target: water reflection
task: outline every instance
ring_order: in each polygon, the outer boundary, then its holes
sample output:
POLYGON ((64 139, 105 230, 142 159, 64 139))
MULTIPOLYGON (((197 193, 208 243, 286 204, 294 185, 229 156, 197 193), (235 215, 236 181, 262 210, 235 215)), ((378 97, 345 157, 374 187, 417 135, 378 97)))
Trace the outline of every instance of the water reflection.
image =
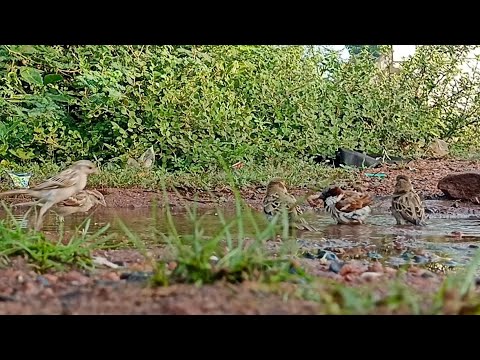
MULTIPOLYGON (((361 225, 336 225, 330 217, 323 213, 308 212, 306 216, 307 220, 319 230, 315 232, 303 232, 294 234, 307 247, 309 243, 316 246, 353 246, 368 243, 379 245, 390 243, 394 240, 405 240, 434 252, 452 257, 464 263, 471 255, 475 249, 473 244, 480 239, 480 219, 445 219, 437 218, 429 219, 426 227, 406 226, 396 226, 393 217, 388 214, 375 214, 370 217, 367 224, 361 225), (464 234, 462 238, 455 237, 450 234, 455 231, 464 234)), ((141 237, 146 234, 151 234, 154 228, 163 233, 168 233, 169 227, 164 211, 159 210, 156 217, 149 208, 126 209, 112 209, 98 208, 90 214, 91 222, 88 232, 93 233, 108 223, 112 224, 109 232, 123 233, 117 220, 121 220, 126 226, 141 237)), ((198 210, 205 236, 215 235, 221 229, 221 220, 215 210, 202 210, 198 210)), ((173 216, 176 230, 180 234, 191 234, 193 230, 193 224, 186 212, 176 212, 173 216)), ((65 230, 74 229, 82 224, 87 218, 87 214, 74 214, 65 218, 63 226, 65 230)), ((59 221, 55 214, 50 212, 44 222, 44 231, 56 231, 59 227, 59 221)), ((253 236, 256 230, 249 219, 244 219, 245 236, 253 236)), ((235 210, 231 208, 221 208, 222 212, 226 221, 231 221, 235 216, 235 210)), ((252 214, 260 228, 266 226, 266 221, 261 212, 252 214)), ((14 214, 19 220, 26 209, 15 209, 14 214)), ((2 219, 6 216, 5 212, 1 211, 0 215, 2 219)), ((235 225, 230 232, 236 233, 235 225)))

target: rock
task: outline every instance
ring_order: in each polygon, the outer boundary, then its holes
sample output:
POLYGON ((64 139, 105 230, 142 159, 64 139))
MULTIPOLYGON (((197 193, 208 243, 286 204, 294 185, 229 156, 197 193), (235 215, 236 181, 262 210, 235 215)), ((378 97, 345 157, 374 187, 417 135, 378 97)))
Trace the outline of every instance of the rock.
POLYGON ((103 257, 98 256, 94 256, 93 259, 93 263, 96 265, 104 266, 109 267, 115 269, 119 268, 120 266, 110 261, 103 257))
POLYGON ((123 273, 120 275, 120 279, 125 280, 128 282, 145 282, 154 275, 153 272, 144 272, 138 271, 136 272, 127 273, 123 273))
POLYGON ((449 154, 448 143, 443 140, 439 139, 434 139, 430 144, 428 148, 428 152, 430 153, 433 158, 442 158, 449 154))
POLYGON ((367 281, 373 281, 381 277, 382 275, 382 273, 372 272, 365 272, 360 275, 361 278, 366 280, 367 281))
POLYGON ((120 275, 118 273, 114 272, 109 272, 105 274, 101 277, 104 279, 112 281, 119 281, 120 279, 120 275))
POLYGON ((374 263, 368 266, 368 270, 366 271, 372 272, 383 273, 384 271, 383 265, 379 262, 374 262, 374 263))
POLYGON ((329 266, 329 271, 333 272, 337 274, 340 272, 342 267, 343 267, 344 263, 337 261, 332 261, 329 266))
POLYGON ((44 277, 49 283, 50 284, 55 284, 58 280, 58 276, 51 274, 47 274, 43 275, 43 279, 44 277))
POLYGON ((470 172, 465 172, 453 174, 450 174, 444 177, 438 182, 437 187, 439 189, 448 197, 452 199, 462 199, 474 202, 475 203, 480 203, 480 172, 472 171, 470 172))
POLYGON ((84 285, 88 283, 90 279, 86 276, 77 271, 70 271, 63 276, 63 279, 73 285, 84 285))
POLYGON ((340 273, 341 276, 345 276, 349 274, 360 274, 367 271, 368 267, 362 265, 358 263, 350 263, 346 264, 341 268, 340 273))
POLYGON ((48 279, 43 276, 39 275, 36 279, 41 285, 46 286, 50 286, 50 281, 49 283, 48 279))

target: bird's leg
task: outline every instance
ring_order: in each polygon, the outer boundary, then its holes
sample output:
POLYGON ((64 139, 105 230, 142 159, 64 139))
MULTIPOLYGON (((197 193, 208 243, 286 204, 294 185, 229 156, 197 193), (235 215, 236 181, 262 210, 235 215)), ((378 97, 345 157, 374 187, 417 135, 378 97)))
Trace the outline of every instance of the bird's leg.
POLYGON ((26 212, 24 215, 24 218, 28 217, 27 216, 32 210, 33 209, 35 208, 35 205, 32 205, 26 212))
POLYGON ((14 204, 11 206, 14 207, 21 206, 34 205, 38 204, 41 200, 36 200, 38 201, 26 202, 22 203, 14 204))
POLYGON ((48 202, 46 202, 41 208, 38 215, 36 223, 35 228, 36 231, 40 231, 43 221, 43 217, 48 210, 56 203, 50 201, 48 202))

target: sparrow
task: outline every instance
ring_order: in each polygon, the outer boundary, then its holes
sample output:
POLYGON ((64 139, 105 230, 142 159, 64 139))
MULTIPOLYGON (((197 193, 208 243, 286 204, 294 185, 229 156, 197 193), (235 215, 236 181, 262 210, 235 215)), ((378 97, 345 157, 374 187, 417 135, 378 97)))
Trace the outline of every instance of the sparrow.
POLYGON ((52 211, 56 212, 62 219, 66 216, 75 213, 84 213, 89 211, 93 207, 98 204, 106 207, 106 203, 103 194, 96 190, 83 190, 75 195, 59 203, 52 207, 52 211))
POLYGON ((318 196, 318 198, 323 200, 326 212, 339 224, 363 224, 366 219, 371 213, 371 209, 369 205, 372 203, 371 197, 367 194, 351 190, 343 190, 338 186, 333 185, 323 190, 318 196))
POLYGON ((295 197, 289 193, 284 180, 280 178, 273 178, 268 183, 265 196, 263 200, 263 211, 267 218, 270 222, 276 215, 281 214, 283 209, 287 209, 288 213, 288 217, 290 225, 300 230, 316 231, 316 229, 310 225, 308 223, 305 219, 300 216, 303 212, 299 206, 295 197))
POLYGON ((424 205, 417 193, 414 190, 409 177, 405 175, 398 175, 396 178, 396 182, 392 198, 391 207, 392 214, 396 220, 397 225, 406 224, 425 225, 425 212, 424 205))
POLYGON ((141 167, 148 168, 152 167, 155 161, 155 152, 153 146, 152 146, 148 149, 136 160, 132 158, 128 158, 127 163, 127 165, 135 167, 141 167))
POLYGON ((88 175, 98 173, 98 169, 94 163, 88 160, 80 160, 58 174, 53 176, 42 183, 28 189, 21 189, 11 190, 0 193, 0 197, 4 196, 20 194, 25 194, 38 199, 35 201, 17 204, 14 206, 20 206, 31 205, 32 207, 36 205, 41 205, 35 226, 35 230, 40 231, 42 224, 44 215, 52 206, 68 199, 84 189, 87 183, 88 175))

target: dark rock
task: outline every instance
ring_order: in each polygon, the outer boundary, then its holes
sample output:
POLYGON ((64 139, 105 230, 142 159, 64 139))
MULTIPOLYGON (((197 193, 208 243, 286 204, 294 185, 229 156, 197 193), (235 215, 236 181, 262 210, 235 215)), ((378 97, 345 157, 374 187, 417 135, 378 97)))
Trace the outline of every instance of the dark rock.
POLYGON ((309 259, 321 259, 331 261, 338 261, 338 258, 336 254, 330 251, 322 250, 323 249, 318 249, 317 254, 315 255, 310 252, 307 251, 302 253, 302 256, 309 259))
POLYGON ((330 251, 322 250, 318 250, 317 258, 326 260, 331 261, 338 261, 338 258, 336 254, 330 251))
POLYGON ((425 256, 419 255, 415 255, 414 254, 413 259, 417 264, 424 264, 428 262, 428 260, 425 256))
POLYGON ((341 269, 344 265, 345 263, 337 261, 332 261, 329 266, 329 271, 331 271, 337 274, 339 273, 341 269))
POLYGON ((308 259, 315 259, 316 257, 316 256, 309 252, 305 252, 301 255, 304 257, 308 259))
POLYGON ((479 248, 479 246, 474 244, 471 244, 467 247, 472 248, 476 248, 474 249, 479 248))
POLYGON ((373 252, 369 252, 367 255, 369 258, 374 259, 376 260, 381 259, 384 257, 377 252, 371 251, 373 252))
POLYGON ((435 276, 432 272, 428 271, 426 271, 422 273, 421 276, 423 278, 431 278, 435 276))
POLYGON ((16 298, 13 296, 4 295, 0 295, 0 302, 11 302, 9 301, 13 302, 16 301, 16 298))
POLYGON ((144 282, 148 280, 149 278, 153 276, 153 272, 133 272, 131 273, 123 273, 120 275, 120 279, 124 279, 128 282, 144 282))
POLYGON ((480 172, 470 171, 472 172, 466 172, 447 175, 438 182, 437 187, 439 189, 447 196, 452 199, 461 199, 470 201, 480 204, 480 172))

